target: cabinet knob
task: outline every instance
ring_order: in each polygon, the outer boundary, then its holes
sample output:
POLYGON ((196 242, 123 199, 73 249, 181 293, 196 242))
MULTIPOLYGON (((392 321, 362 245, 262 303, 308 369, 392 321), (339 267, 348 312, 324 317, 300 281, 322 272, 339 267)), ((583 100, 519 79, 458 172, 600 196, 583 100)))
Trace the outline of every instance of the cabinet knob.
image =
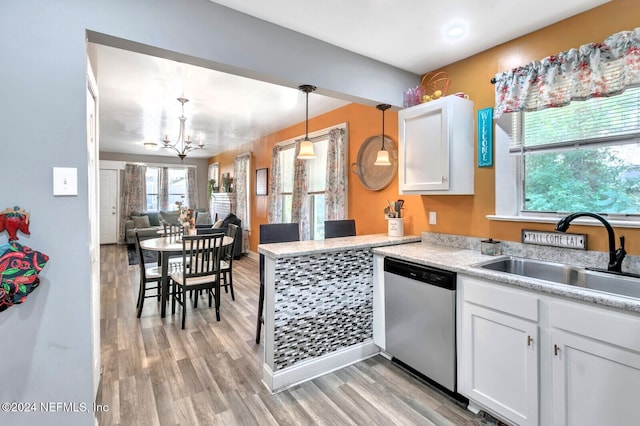
POLYGON ((558 356, 560 349, 560 347, 558 345, 554 344, 554 355, 557 356, 558 356))
POLYGON ((533 338, 529 335, 527 337, 527 346, 531 346, 533 342, 533 338))

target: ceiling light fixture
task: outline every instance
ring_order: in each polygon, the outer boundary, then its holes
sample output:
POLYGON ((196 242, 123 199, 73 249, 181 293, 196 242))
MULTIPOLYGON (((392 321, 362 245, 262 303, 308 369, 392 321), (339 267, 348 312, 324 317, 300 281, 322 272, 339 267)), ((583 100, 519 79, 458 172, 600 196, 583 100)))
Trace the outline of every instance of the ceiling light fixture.
POLYGON ((309 92, 312 92, 316 90, 316 87, 312 85, 299 85, 299 90, 306 93, 306 122, 305 139, 301 142, 298 156, 296 157, 299 159, 312 159, 316 157, 314 152, 313 143, 309 140, 308 133, 308 124, 309 120, 308 115, 308 100, 309 92))
POLYGON ((182 161, 187 155, 187 153, 195 149, 204 149, 203 136, 199 133, 198 140, 198 146, 192 145, 191 135, 186 134, 185 126, 186 118, 184 114, 184 104, 189 101, 188 99, 183 96, 176 99, 181 103, 181 110, 182 112, 179 118, 180 123, 179 134, 175 143, 171 144, 168 135, 165 129, 163 141, 164 148, 169 148, 175 150, 182 161))
POLYGON ((388 104, 380 104, 375 107, 382 112, 382 134, 381 132, 382 143, 381 150, 377 154, 376 160, 373 165, 386 166, 390 166, 391 164, 388 151, 385 148, 384 144, 385 140, 384 127, 384 112, 392 106, 388 104))
POLYGON ((452 40, 458 39, 464 35, 465 31, 464 27, 460 25, 454 25, 448 29, 446 33, 448 38, 452 40))
POLYGON ((150 141, 144 141, 143 143, 143 147, 148 150, 153 150, 157 149, 158 145, 156 142, 150 141))

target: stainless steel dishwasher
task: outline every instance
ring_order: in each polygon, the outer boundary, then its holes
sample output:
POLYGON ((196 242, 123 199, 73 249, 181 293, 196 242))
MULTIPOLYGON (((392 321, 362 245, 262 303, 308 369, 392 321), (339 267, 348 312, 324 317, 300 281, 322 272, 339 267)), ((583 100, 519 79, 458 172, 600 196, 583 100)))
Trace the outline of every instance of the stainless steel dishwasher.
POLYGON ((429 381, 460 400, 456 385, 456 323, 455 319, 456 273, 387 257, 384 262, 385 327, 386 341, 386 352, 393 356, 393 360, 416 371, 429 381))

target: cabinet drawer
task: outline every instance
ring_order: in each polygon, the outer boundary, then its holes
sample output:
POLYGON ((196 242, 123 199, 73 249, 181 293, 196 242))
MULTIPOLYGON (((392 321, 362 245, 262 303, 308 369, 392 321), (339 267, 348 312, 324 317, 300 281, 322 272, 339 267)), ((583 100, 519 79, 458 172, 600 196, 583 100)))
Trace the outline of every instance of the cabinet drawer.
POLYGON ((554 328, 561 329, 632 350, 640 352, 640 340, 637 336, 640 332, 640 315, 613 311, 593 305, 585 305, 555 301, 549 304, 549 320, 554 328))
POLYGON ((533 321, 538 321, 539 313, 538 307, 539 301, 538 297, 523 290, 510 288, 497 284, 489 284, 471 277, 458 276, 458 284, 463 286, 464 301, 483 306, 512 315, 533 321))

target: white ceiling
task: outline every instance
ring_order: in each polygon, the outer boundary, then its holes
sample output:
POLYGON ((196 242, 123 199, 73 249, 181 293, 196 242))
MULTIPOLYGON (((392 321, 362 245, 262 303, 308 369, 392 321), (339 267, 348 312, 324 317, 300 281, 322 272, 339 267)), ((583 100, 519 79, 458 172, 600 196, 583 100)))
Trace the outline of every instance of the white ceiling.
MULTIPOLYGON (((539 0, 535 2, 520 0, 452 0, 437 2, 421 0, 246 0, 216 0, 217 3, 417 74, 423 74, 604 3, 609 0, 539 0), (456 39, 447 38, 446 31, 454 25, 462 27, 465 33, 456 39)), ((175 151, 163 149, 151 152, 143 148, 143 141, 154 141, 160 144, 164 128, 173 142, 178 136, 180 105, 176 98, 182 94, 191 100, 185 106, 188 127, 195 135, 204 134, 205 150, 194 150, 189 157, 210 157, 224 151, 233 145, 240 145, 303 121, 305 117, 305 96, 298 90, 194 66, 96 44, 98 82, 100 97, 100 151, 175 156, 175 151)), ((320 115, 349 103, 313 93, 309 95, 309 117, 320 115)))

